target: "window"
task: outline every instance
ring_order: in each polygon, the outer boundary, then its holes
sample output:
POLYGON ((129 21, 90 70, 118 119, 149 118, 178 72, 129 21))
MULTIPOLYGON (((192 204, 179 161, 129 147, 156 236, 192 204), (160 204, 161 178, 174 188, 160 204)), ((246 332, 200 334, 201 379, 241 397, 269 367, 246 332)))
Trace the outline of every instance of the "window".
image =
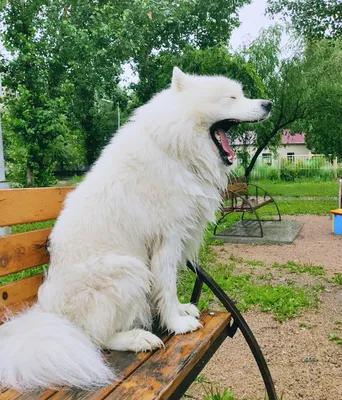
POLYGON ((288 152, 287 154, 287 158, 289 162, 294 163, 295 159, 295 153, 293 152, 288 152))
POLYGON ((265 164, 271 165, 272 163, 272 157, 271 153, 266 153, 262 154, 262 162, 265 164))

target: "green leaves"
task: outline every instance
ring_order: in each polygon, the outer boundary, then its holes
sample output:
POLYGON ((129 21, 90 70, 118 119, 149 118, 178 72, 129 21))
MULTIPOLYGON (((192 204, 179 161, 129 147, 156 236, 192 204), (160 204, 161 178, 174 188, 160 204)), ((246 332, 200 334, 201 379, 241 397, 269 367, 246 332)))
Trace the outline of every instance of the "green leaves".
POLYGON ((309 39, 334 38, 340 38, 342 35, 342 9, 340 0, 307 0, 303 1, 293 0, 268 0, 268 12, 271 14, 281 14, 285 20, 291 19, 292 23, 298 32, 309 39))

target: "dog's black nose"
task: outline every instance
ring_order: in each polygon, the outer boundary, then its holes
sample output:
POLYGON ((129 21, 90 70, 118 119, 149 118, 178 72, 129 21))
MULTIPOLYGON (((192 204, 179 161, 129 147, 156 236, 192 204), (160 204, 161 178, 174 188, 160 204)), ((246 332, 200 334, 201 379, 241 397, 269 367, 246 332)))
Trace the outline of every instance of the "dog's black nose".
POLYGON ((268 112, 270 112, 272 108, 272 102, 270 101, 262 101, 261 104, 262 108, 263 108, 268 112))

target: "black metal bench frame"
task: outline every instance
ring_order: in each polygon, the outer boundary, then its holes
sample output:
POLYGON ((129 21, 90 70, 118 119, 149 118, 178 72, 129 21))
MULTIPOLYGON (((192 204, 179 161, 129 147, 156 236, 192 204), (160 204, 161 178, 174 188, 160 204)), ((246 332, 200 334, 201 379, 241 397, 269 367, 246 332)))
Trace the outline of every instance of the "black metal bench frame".
POLYGON ((172 397, 171 400, 179 399, 183 395, 199 373, 212 356, 227 337, 233 338, 239 328, 244 337, 255 359, 264 382, 264 383, 269 400, 277 400, 275 388, 268 366, 258 343, 255 337, 244 318, 237 308, 235 304, 234 300, 230 299, 227 295, 208 273, 201 268, 198 264, 187 261, 187 267, 197 276, 191 298, 191 303, 197 304, 201 294, 203 284, 207 285, 208 287, 231 315, 233 320, 231 323, 214 342, 207 351, 205 357, 200 360, 194 367, 186 378, 181 383, 172 397))
POLYGON ((281 221, 281 216, 279 208, 275 200, 270 194, 260 187, 254 184, 241 182, 241 185, 245 185, 247 187, 236 190, 231 190, 228 186, 223 197, 223 201, 220 209, 221 215, 214 228, 214 236, 231 236, 240 237, 245 235, 230 234, 216 233, 219 226, 225 219, 229 215, 233 213, 242 213, 241 221, 256 221, 258 228, 257 234, 253 235, 249 234, 248 236, 262 238, 264 235, 262 224, 263 221, 274 221, 274 219, 267 218, 267 219, 260 218, 257 211, 260 208, 270 204, 274 204, 277 214, 277 221, 281 221), (244 218, 246 213, 254 214, 255 218, 247 220, 244 218), (249 193, 249 187, 255 188, 255 195, 251 196, 249 193), (256 201, 253 205, 252 199, 256 201), (230 199, 225 199, 225 195, 230 199), (261 197, 263 200, 259 201, 261 197))

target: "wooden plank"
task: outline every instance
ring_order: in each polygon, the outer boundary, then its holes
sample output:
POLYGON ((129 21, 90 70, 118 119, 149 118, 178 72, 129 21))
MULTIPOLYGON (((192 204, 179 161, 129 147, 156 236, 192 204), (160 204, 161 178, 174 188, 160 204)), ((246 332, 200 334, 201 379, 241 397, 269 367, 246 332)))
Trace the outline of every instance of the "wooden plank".
POLYGON ((246 190, 247 188, 247 184, 245 183, 235 183, 237 184, 230 185, 228 186, 228 190, 231 191, 236 191, 240 192, 242 190, 246 190))
MULTIPOLYGON (((72 400, 76 398, 79 400, 101 400, 107 397, 111 393, 126 379, 150 358, 153 353, 151 352, 140 353, 112 351, 107 354, 106 360, 116 373, 118 377, 118 380, 114 381, 112 385, 93 391, 76 391, 72 389, 65 389, 58 392, 53 396, 52 396, 50 400, 72 400)), ((163 336, 162 339, 165 344, 170 338, 170 336, 163 336)), ((1 395, 0 400, 2 400, 1 395)))
POLYGON ((17 224, 21 224, 54 219, 58 216, 62 208, 64 200, 67 194, 75 188, 73 187, 65 187, 61 188, 40 188, 18 189, 4 189, 0 190, 0 226, 9 226, 17 224))
POLYGON ((214 317, 206 313, 202 314, 201 321, 203 328, 190 334, 170 337, 166 336, 162 338, 166 347, 153 353, 111 352, 106 354, 107 361, 115 370, 119 379, 109 386, 93 391, 78 391, 67 388, 60 391, 47 390, 40 394, 20 394, 13 390, 8 390, 0 395, 0 400, 70 400, 74 399, 81 400, 123 399, 132 400, 139 398, 143 400, 152 399, 168 399, 176 388, 214 341, 228 325, 230 318, 230 313, 215 313, 214 317))
POLYGON ((10 389, 0 395, 0 400, 47 400, 57 391, 51 390, 47 390, 43 392, 43 394, 36 393, 32 392, 23 394, 18 393, 15 389, 10 389))
POLYGON ((5 312, 12 305, 12 310, 17 307, 21 307, 20 303, 30 300, 32 297, 36 296, 39 288, 43 281, 44 274, 37 274, 37 275, 14 282, 6 285, 0 286, 0 312, 5 312))
POLYGON ((18 392, 13 389, 11 389, 6 391, 0 395, 0 400, 13 400, 17 398, 18 396, 18 392))
POLYGON ((169 399, 172 394, 182 381, 201 358, 215 340, 226 328, 230 320, 230 314, 215 312, 214 317, 207 314, 203 315, 201 319, 203 327, 195 332, 185 335, 172 337, 166 344, 166 348, 155 353, 139 368, 115 390, 111 394, 106 397, 106 400, 115 400, 119 399, 132 400, 137 399, 144 400, 169 399))
POLYGON ((35 304, 37 300, 37 296, 35 295, 21 302, 13 304, 5 308, 0 308, 0 325, 5 321, 9 315, 14 315, 21 312, 35 304))
POLYGON ((46 241, 51 232, 51 228, 0 237, 0 276, 5 276, 9 274, 47 263, 49 260, 49 255, 46 249, 46 241))
POLYGON ((0 400, 46 400, 50 399, 52 395, 57 392, 54 390, 47 390, 43 392, 43 394, 36 393, 32 392, 23 394, 18 393, 15 389, 10 389, 0 395, 0 400))
MULTIPOLYGON (((149 352, 143 353, 124 352, 115 351, 105 354, 106 361, 114 368, 118 377, 118 381, 114 381, 112 385, 97 390, 89 391, 83 391, 67 388, 59 391, 47 390, 40 394, 35 394, 31 393, 27 394, 21 394, 12 389, 0 395, 0 400, 48 400, 46 399, 55 400, 69 400, 77 398, 77 400, 85 400, 104 399, 109 394, 126 378, 131 374, 149 358, 153 353, 149 352)), ((165 343, 171 336, 166 336, 162 338, 165 343)))

